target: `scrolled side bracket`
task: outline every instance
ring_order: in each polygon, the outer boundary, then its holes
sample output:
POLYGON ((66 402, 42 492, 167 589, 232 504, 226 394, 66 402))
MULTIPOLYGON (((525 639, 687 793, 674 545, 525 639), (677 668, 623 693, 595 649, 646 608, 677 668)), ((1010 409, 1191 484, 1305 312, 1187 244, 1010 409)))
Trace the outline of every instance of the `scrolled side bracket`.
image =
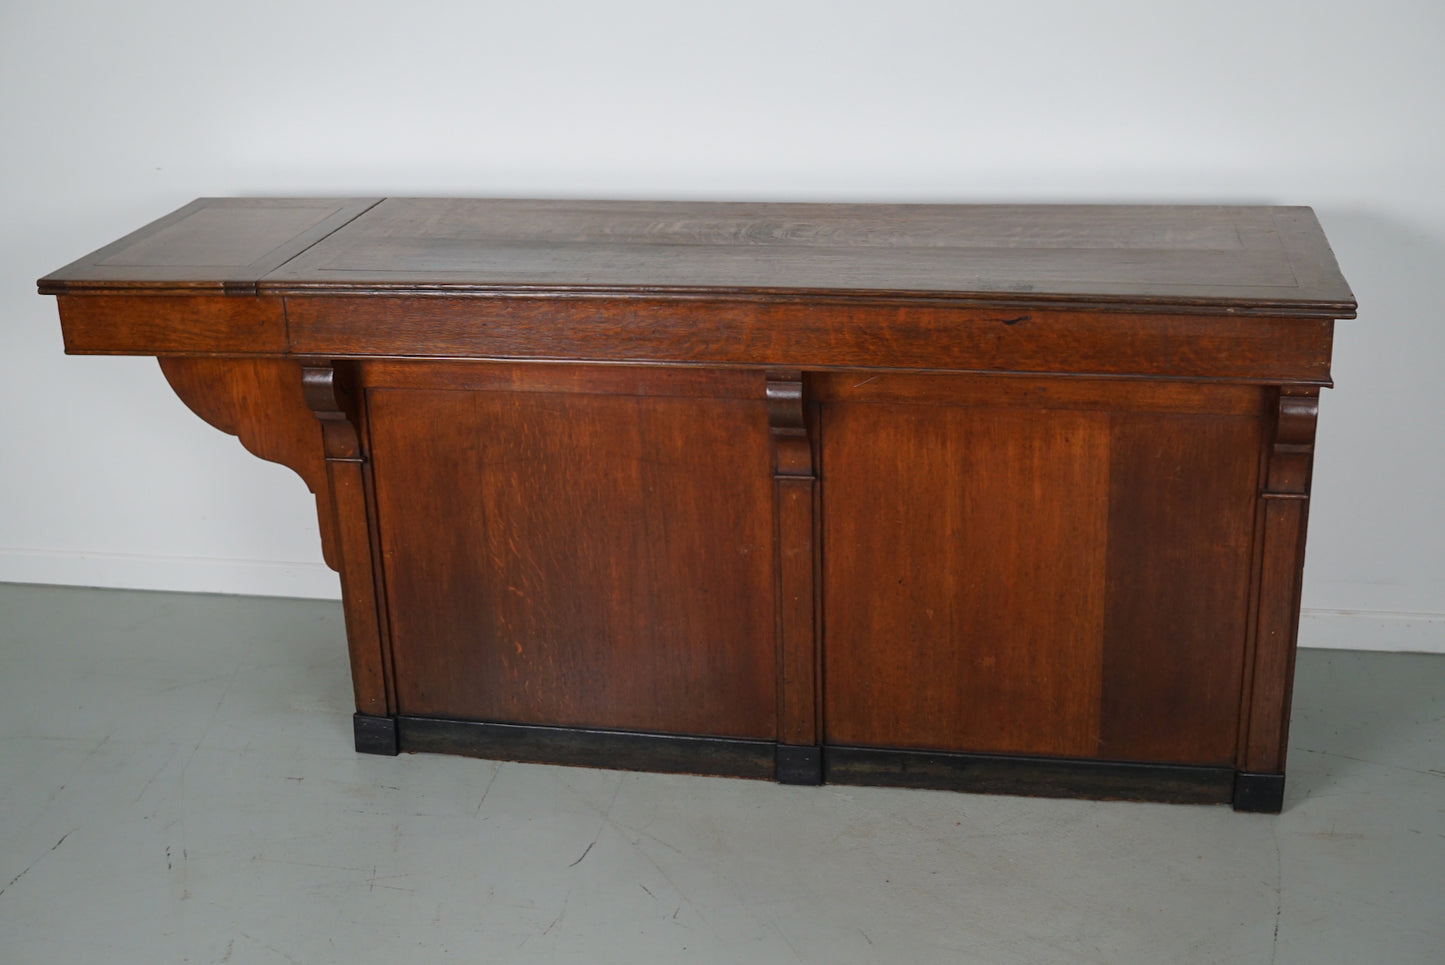
POLYGON ((159 366, 174 392, 196 415, 215 428, 237 437, 246 450, 265 460, 284 465, 298 474, 315 496, 323 555, 330 569, 341 570, 326 464, 322 430, 302 392, 302 368, 292 360, 159 356, 159 366))

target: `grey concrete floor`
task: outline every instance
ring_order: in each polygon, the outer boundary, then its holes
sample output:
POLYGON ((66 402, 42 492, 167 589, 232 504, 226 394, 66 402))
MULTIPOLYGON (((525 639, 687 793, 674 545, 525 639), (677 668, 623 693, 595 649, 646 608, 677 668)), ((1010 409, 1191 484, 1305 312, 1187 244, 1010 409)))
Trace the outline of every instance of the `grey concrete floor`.
POLYGON ((349 686, 339 605, 321 602, 0 585, 0 963, 321 962, 1166 963, 1445 963, 1445 656, 1306 651, 1300 654, 1286 812, 1279 817, 1237 814, 1224 807, 1079 802, 856 787, 795 788, 759 782, 539 766, 424 755, 372 758, 351 752, 349 686))

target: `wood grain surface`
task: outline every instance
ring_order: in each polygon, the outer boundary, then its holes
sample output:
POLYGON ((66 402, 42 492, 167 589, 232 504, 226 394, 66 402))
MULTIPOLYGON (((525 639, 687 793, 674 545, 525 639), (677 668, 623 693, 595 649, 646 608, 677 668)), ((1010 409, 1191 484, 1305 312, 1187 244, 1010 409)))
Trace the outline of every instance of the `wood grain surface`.
POLYGON ((39 281, 44 294, 121 287, 223 286, 280 294, 324 292, 633 293, 899 296, 1003 301, 1021 305, 1120 305, 1339 318, 1353 314, 1354 303, 1311 209, 1298 207, 1061 205, 903 205, 391 198, 383 199, 204 199, 39 281))
POLYGON ((174 290, 193 292, 218 289, 237 294, 255 294, 259 280, 377 203, 381 199, 335 198, 202 198, 52 273, 38 283, 42 294, 68 294, 117 290, 135 293, 174 290))
POLYGON ((766 414, 761 400, 402 389, 373 389, 369 394, 371 434, 401 714, 772 739, 777 735, 772 483, 766 414))
POLYGON ((1018 411, 845 404, 824 406, 822 417, 825 728, 827 743, 1073 756, 1093 755, 1098 747, 1108 488, 1108 418, 1098 413, 1055 412, 1043 417, 1018 411))

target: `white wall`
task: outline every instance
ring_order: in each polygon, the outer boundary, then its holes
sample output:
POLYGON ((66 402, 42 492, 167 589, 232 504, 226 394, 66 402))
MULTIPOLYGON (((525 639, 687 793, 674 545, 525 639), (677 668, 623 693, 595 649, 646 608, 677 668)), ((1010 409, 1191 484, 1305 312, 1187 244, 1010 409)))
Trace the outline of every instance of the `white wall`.
POLYGON ((1150 0, 1080 2, 641 2, 275 2, 6 0, 0 17, 0 580, 326 596, 337 593, 335 577, 321 566, 310 496, 287 470, 259 461, 183 409, 150 359, 64 358, 53 301, 34 295, 34 278, 199 195, 343 193, 859 200, 1101 200, 1312 204, 1362 305, 1359 320, 1339 324, 1334 389, 1322 407, 1302 643, 1445 650, 1445 391, 1437 374, 1445 343, 1438 316, 1445 292, 1445 5, 1434 0, 1166 3, 1150 0))

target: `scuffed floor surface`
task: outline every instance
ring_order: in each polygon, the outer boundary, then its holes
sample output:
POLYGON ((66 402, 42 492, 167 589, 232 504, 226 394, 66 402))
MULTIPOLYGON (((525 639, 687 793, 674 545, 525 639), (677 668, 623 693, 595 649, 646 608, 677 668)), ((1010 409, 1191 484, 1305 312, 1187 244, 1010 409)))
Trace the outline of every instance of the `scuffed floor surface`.
POLYGON ((1227 808, 1076 802, 853 787, 796 788, 756 782, 537 766, 432 756, 364 757, 351 752, 350 695, 339 606, 333 603, 13 586, 0 586, 0 963, 389 963, 408 962, 765 963, 1437 963, 1445 958, 1445 657, 1312 651, 1300 655, 1286 813, 1278 817, 1236 814, 1227 808))

